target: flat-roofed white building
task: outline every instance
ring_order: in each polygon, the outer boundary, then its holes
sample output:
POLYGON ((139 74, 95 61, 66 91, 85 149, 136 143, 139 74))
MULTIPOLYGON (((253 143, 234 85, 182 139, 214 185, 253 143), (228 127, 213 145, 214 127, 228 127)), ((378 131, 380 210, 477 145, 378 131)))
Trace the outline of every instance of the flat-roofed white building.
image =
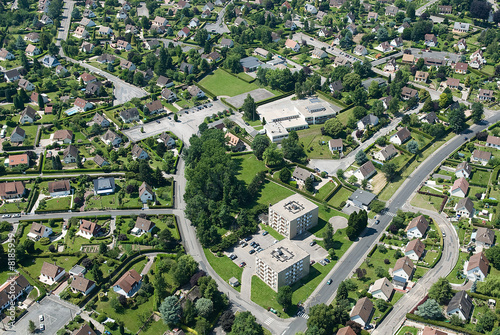
POLYGON ((313 203, 302 196, 298 194, 295 194, 269 207, 269 218, 268 225, 284 236, 290 239, 304 232, 314 226, 318 223, 318 206, 313 203))
POLYGON ((321 124, 325 122, 329 119, 334 117, 338 113, 328 104, 316 103, 318 104, 313 104, 308 106, 294 107, 295 111, 309 124, 321 124))
POLYGON ((310 255, 292 242, 286 239, 277 243, 272 247, 266 249, 256 256, 256 272, 257 276, 275 291, 277 292, 279 288, 286 285, 290 286, 297 281, 309 274, 310 264, 310 255))

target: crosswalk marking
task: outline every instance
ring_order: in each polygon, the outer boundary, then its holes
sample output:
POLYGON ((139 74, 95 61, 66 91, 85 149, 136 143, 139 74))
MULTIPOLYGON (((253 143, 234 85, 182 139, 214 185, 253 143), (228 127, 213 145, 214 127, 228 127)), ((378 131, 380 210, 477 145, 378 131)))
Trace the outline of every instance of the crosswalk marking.
POLYGON ((390 212, 386 212, 388 213, 384 213, 390 216, 395 217, 396 215, 397 214, 390 212))
POLYGON ((303 318, 307 320, 308 318, 309 320, 309 315, 303 312, 298 312, 297 315, 298 316, 303 318))
POLYGON ((264 323, 267 325, 270 325, 274 320, 274 319, 269 317, 264 323))

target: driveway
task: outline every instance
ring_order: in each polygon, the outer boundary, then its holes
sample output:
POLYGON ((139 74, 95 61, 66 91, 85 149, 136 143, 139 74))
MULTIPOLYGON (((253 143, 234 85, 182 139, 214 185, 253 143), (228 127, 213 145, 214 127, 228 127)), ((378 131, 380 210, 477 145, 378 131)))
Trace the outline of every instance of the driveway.
POLYGON ((12 329, 14 334, 27 334, 28 325, 30 320, 34 321, 38 330, 41 323, 45 324, 45 331, 42 333, 51 335, 56 334, 58 330, 63 328, 65 324, 73 318, 80 309, 76 306, 60 300, 59 298, 52 296, 47 296, 39 303, 35 303, 28 309, 28 313, 19 320, 12 329), (44 321, 40 323, 39 316, 43 314, 44 321))
POLYGON ((149 11, 146 6, 146 3, 144 2, 140 2, 140 6, 137 7, 137 16, 144 16, 149 18, 149 11))

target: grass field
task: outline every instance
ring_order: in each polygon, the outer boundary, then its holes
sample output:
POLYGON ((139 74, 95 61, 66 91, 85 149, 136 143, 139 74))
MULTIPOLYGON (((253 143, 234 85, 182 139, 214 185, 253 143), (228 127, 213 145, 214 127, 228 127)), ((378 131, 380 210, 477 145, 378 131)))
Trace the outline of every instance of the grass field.
POLYGON ((414 327, 405 326, 400 329, 400 331, 396 334, 399 335, 409 335, 407 334, 417 335, 419 333, 419 329, 418 329, 414 327))
POLYGON ((311 125, 309 129, 302 130, 298 132, 299 138, 300 143, 304 146, 305 151, 308 157, 312 159, 328 159, 332 157, 332 155, 328 147, 328 141, 332 138, 321 134, 321 127, 324 125, 311 125))
POLYGON ((319 200, 325 200, 325 199, 332 190, 336 187, 336 183, 334 181, 330 181, 322 187, 320 188, 315 197, 319 200))
POLYGON ((467 259, 468 255, 469 254, 462 252, 459 253, 459 258, 453 270, 452 271, 446 278, 450 283, 459 284, 463 283, 465 280, 462 278, 458 278, 458 273, 463 273, 463 269, 464 263, 467 259))
POLYGON ((471 183, 481 185, 488 185, 490 177, 490 173, 489 172, 476 169, 472 175, 471 182, 471 183))
MULTIPOLYGON (((53 211, 64 210, 68 210, 70 207, 71 201, 71 197, 67 196, 68 197, 60 197, 48 200, 47 200, 45 205, 43 209, 53 211)), ((39 207, 39 209, 42 209, 42 208, 39 207)))
POLYGON ((275 239, 279 241, 284 239, 285 237, 279 233, 271 227, 267 225, 261 224, 261 228, 269 233, 269 235, 273 236, 275 239))
POLYGON ((250 84, 229 74, 223 70, 219 69, 208 75, 199 83, 203 86, 208 90, 214 94, 220 96, 228 96, 232 97, 259 88, 255 83, 250 84))
MULTIPOLYGON (((243 268, 241 268, 226 256, 216 257, 210 250, 205 248, 204 251, 206 257, 212 268, 220 275, 223 280, 227 282, 230 278, 234 277, 238 279, 241 284, 241 280, 243 268)), ((238 291, 240 291, 240 286, 234 288, 238 291)))
POLYGON ((411 201, 410 204, 416 207, 438 212, 440 208, 442 201, 442 199, 438 197, 434 197, 420 194, 415 194, 415 195, 411 201))
POLYGON ((341 203, 348 200, 349 196, 353 193, 344 187, 342 187, 329 199, 328 204, 337 208, 339 208, 341 203))
POLYGON ((245 155, 237 156, 231 159, 237 163, 237 172, 238 170, 237 178, 244 181, 248 185, 252 180, 257 173, 266 169, 264 162, 258 160, 253 153, 245 155))

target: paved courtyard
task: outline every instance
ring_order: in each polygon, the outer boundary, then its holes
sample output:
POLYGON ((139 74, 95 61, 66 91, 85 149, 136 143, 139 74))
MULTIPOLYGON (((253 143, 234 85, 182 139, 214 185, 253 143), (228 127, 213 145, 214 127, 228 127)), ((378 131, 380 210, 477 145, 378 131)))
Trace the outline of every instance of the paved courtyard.
POLYGON ((21 335, 28 334, 27 330, 30 320, 34 321, 38 331, 41 323, 45 324, 45 330, 42 334, 53 335, 75 316, 79 309, 77 306, 61 301, 57 297, 51 296, 47 296, 39 303, 35 303, 28 309, 28 313, 9 330, 6 334, 17 334, 21 335), (38 316, 43 315, 44 321, 40 322, 38 316))
POLYGON ((265 89, 259 88, 260 89, 253 90, 249 92, 243 93, 230 98, 227 98, 226 101, 232 105, 238 108, 239 108, 243 105, 244 101, 249 94, 256 102, 258 102, 275 96, 274 94, 265 89))

